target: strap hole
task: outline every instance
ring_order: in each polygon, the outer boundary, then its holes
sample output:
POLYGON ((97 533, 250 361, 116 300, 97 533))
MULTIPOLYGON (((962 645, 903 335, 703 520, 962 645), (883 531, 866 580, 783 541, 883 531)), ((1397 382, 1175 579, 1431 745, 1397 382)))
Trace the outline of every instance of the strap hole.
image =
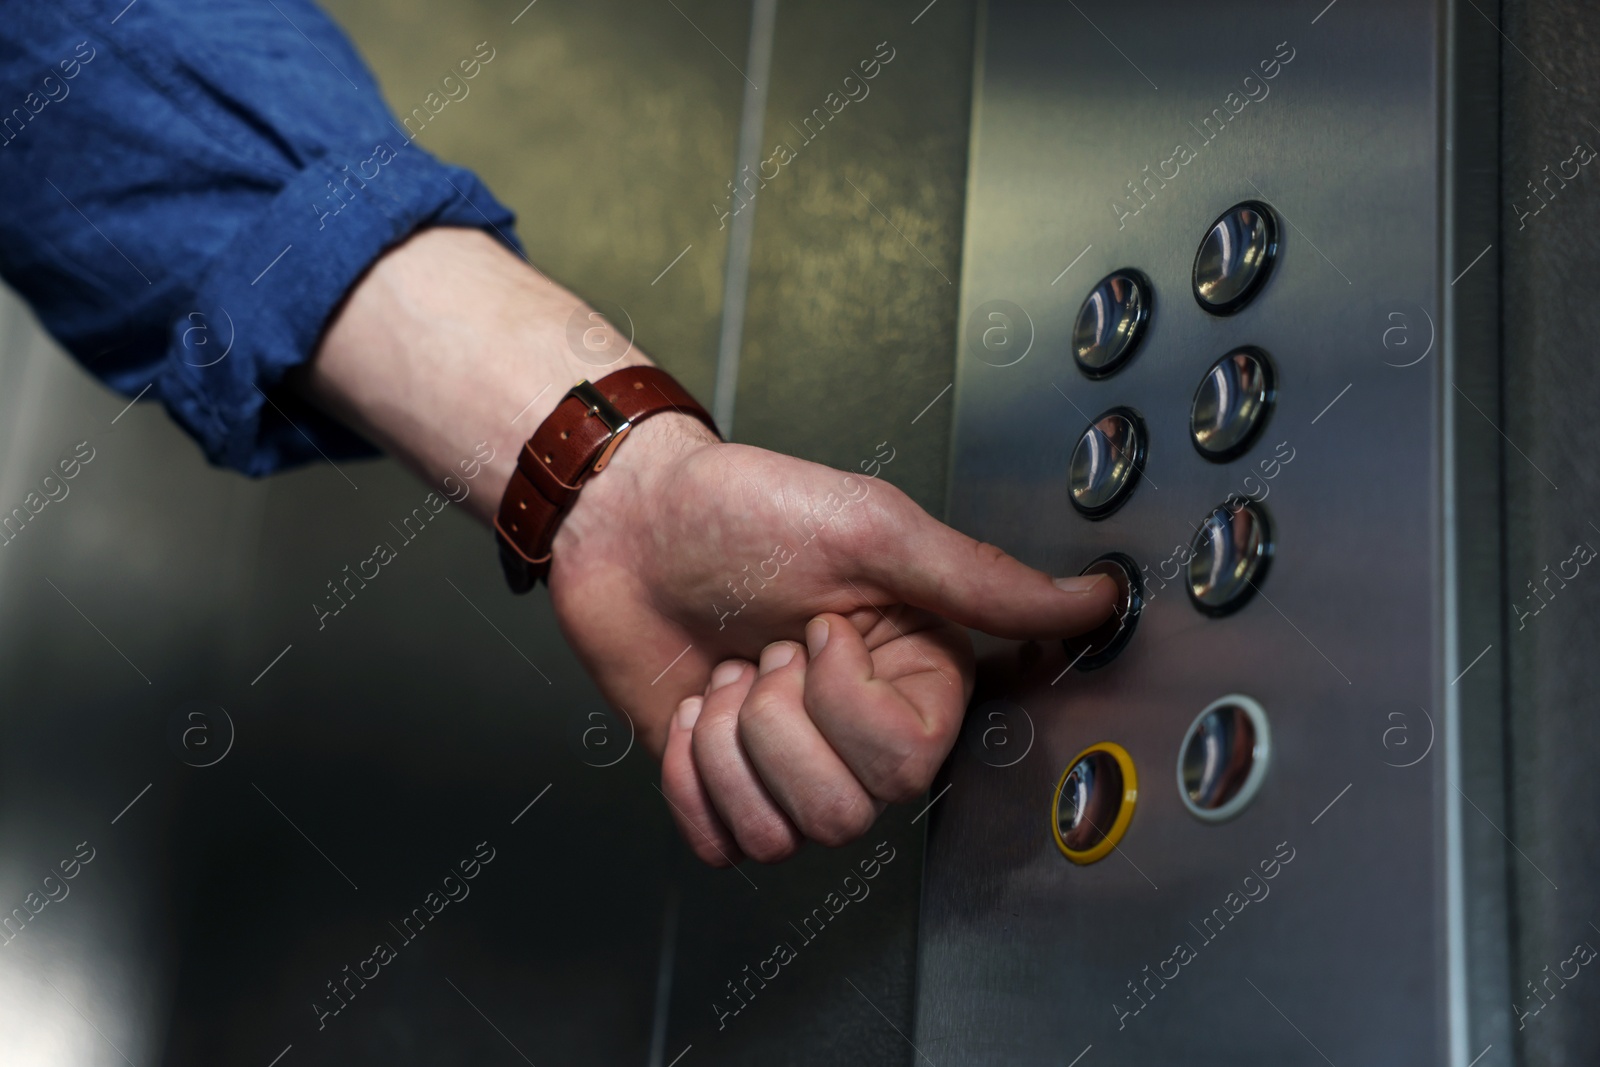
POLYGON ((518 504, 520 510, 526 510, 527 506, 526 501, 519 501, 518 504))
POLYGON ((548 453, 544 457, 544 461, 548 464, 553 462, 553 455, 548 453))
POLYGON ((565 440, 569 439, 570 435, 569 431, 562 431, 560 435, 561 439, 565 440))
POLYGON ((636 380, 633 384, 634 389, 644 389, 644 382, 636 380))

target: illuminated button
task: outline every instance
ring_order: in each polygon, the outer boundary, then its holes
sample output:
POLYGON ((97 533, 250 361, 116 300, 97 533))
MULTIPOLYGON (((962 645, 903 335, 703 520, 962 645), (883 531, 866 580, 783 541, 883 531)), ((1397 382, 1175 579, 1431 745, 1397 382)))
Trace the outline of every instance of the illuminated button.
POLYGON ((1276 223, 1270 207, 1257 201, 1246 201, 1231 208, 1212 223, 1202 241, 1194 263, 1193 280, 1196 298, 1206 311, 1220 315, 1233 313, 1247 304, 1266 281, 1276 256, 1278 243, 1276 223))
POLYGON ((1199 610, 1210 615, 1226 615, 1242 607, 1265 576, 1273 551, 1270 520, 1261 505, 1235 496, 1216 509, 1204 520, 1191 545, 1192 556, 1187 567, 1188 590, 1192 601, 1199 610))
POLYGON ((1093 863, 1110 853, 1126 832, 1137 801, 1137 777, 1131 757, 1122 747, 1113 743, 1105 742, 1088 747, 1074 759, 1058 783, 1052 811, 1052 832, 1058 847, 1067 858, 1077 864, 1093 863))
POLYGON ((1081 513, 1091 518, 1102 518, 1116 510, 1127 498, 1137 481, 1145 459, 1145 431, 1141 417, 1130 408, 1118 407, 1108 411, 1095 420, 1080 437, 1069 461, 1069 484, 1072 504, 1081 513))
POLYGON ((1081 575, 1102 574, 1112 579, 1118 589, 1114 615, 1094 631, 1063 640, 1070 663, 1081 670, 1092 670, 1105 665, 1120 654, 1133 635, 1143 606, 1143 591, 1137 563, 1125 554, 1113 552, 1099 557, 1082 571, 1081 575))
POLYGON ((1132 269, 1123 269, 1110 274, 1096 285, 1080 308, 1072 335, 1074 355, 1079 368, 1090 378, 1103 378, 1117 371, 1133 356, 1142 338, 1152 305, 1152 289, 1144 275, 1132 269))
POLYGON ((1189 812, 1206 822, 1222 822, 1235 817, 1253 800, 1266 775, 1271 749, 1270 734, 1265 711, 1257 701, 1235 693, 1209 704, 1193 721, 1181 745, 1177 767, 1177 779, 1181 799, 1189 812))
POLYGON ((1206 374, 1195 394, 1191 409, 1191 437, 1198 451, 1208 459, 1220 462, 1234 458, 1248 449, 1264 426, 1275 399, 1274 373, 1266 353, 1252 347, 1244 347, 1231 352, 1215 362, 1206 374))

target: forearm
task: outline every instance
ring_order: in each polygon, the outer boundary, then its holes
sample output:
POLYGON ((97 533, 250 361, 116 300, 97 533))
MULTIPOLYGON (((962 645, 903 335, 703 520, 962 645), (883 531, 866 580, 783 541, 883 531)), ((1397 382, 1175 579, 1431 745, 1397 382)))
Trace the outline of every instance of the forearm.
POLYGON ((597 352, 582 345, 585 331, 606 329, 577 297, 542 276, 501 244, 477 229, 443 228, 422 231, 386 253, 350 292, 298 383, 308 397, 410 466, 423 480, 437 487, 448 476, 462 479, 461 461, 472 460, 477 443, 486 441, 494 453, 463 506, 482 520, 491 521, 522 444, 579 378, 595 379, 623 367, 651 362, 627 342, 597 352))

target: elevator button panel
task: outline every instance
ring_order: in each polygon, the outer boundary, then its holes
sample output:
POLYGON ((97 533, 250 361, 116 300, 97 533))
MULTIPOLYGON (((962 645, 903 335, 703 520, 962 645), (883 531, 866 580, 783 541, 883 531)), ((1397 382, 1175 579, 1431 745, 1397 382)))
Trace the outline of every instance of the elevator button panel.
POLYGON ((1132 408, 1118 407, 1105 412, 1081 433, 1069 461, 1069 485, 1072 504, 1082 515, 1098 519, 1109 515, 1124 503, 1135 487, 1145 460, 1146 434, 1143 419, 1132 408))
POLYGON ((1214 616, 1228 615, 1239 609, 1254 595, 1265 576, 1273 553, 1271 522, 1263 505, 1240 497, 1232 497, 1214 509, 1200 525, 1190 547, 1191 553, 1187 568, 1187 584, 1191 601, 1203 613, 1214 616))
POLYGON ((1278 251, 1277 225, 1271 209, 1258 201, 1245 201, 1227 210, 1212 223, 1201 242, 1193 266, 1193 282, 1196 299, 1206 311, 1219 315, 1233 314, 1250 302, 1268 278, 1278 251))
POLYGON ((1248 696, 1233 694, 1214 701, 1199 713, 1185 735, 1177 759, 1177 782, 1181 800, 1192 815, 1206 822, 1218 823, 1230 820, 1250 805, 1266 776, 1271 750, 1270 730, 1263 706, 1248 696))
POLYGON ((1234 350, 1213 363, 1202 379, 1191 404, 1190 421, 1191 440, 1203 457, 1218 462, 1230 460, 1246 452, 1263 430, 1275 399, 1275 376, 1269 357, 1260 349, 1248 346, 1234 350))
POLYGON ((1137 270, 1126 268, 1112 273, 1096 284, 1081 306, 1073 329, 1072 342, 1074 357, 1080 370, 1090 378, 1104 378, 1116 372, 1134 355, 1143 337, 1154 300, 1149 280, 1137 270))
POLYGON ((1082 865, 1094 863, 1109 854, 1125 834, 1132 819, 1138 796, 1137 774, 1131 757, 1119 744, 1103 742, 1081 751, 1068 766, 1057 785, 1052 814, 1052 829, 1058 848, 1072 862, 1082 865))
POLYGON ((1089 633, 1066 639, 1063 643, 1072 665, 1079 670, 1092 670, 1106 665, 1119 655, 1133 637, 1143 605, 1143 586, 1138 566, 1132 558, 1120 552, 1112 552, 1100 557, 1083 569, 1082 575, 1101 574, 1115 582, 1117 592, 1113 615, 1099 627, 1089 633))
POLYGON ((919 931, 916 1044, 944 1063, 1064 1064, 1465 1064, 1493 1045, 1480 1067, 1512 1043, 1495 972, 1507 956, 1491 918, 1507 883, 1495 851, 1519 858, 1464 797, 1499 796, 1504 613, 1497 567, 1502 442, 1482 421, 1497 399, 1495 271, 1479 254, 1496 236, 1493 83, 1502 40, 1478 14, 1419 0, 1362 0, 1295 10, 1264 3, 1215 8, 1167 1, 1097 8, 991 0, 978 6, 980 52, 970 147, 947 502, 948 523, 1050 575, 1103 572, 1117 580, 1117 612, 1089 634, 1033 643, 977 637, 976 705, 933 790, 919 931), (996 305, 1026 326, 1027 358, 994 351, 996 305), (1144 796, 1118 805, 1137 763, 1144 796))

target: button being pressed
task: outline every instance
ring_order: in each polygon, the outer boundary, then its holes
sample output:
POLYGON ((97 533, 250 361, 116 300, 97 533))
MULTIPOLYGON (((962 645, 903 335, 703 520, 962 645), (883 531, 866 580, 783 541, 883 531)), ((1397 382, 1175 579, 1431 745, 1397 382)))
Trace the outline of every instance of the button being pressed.
POLYGON ((1113 615, 1093 631, 1062 640, 1071 666, 1086 671, 1105 666, 1121 653, 1133 636, 1144 603, 1143 586, 1138 566, 1132 558, 1120 552, 1112 552, 1097 558, 1081 571, 1082 575, 1103 574, 1116 584, 1117 593, 1113 615))

